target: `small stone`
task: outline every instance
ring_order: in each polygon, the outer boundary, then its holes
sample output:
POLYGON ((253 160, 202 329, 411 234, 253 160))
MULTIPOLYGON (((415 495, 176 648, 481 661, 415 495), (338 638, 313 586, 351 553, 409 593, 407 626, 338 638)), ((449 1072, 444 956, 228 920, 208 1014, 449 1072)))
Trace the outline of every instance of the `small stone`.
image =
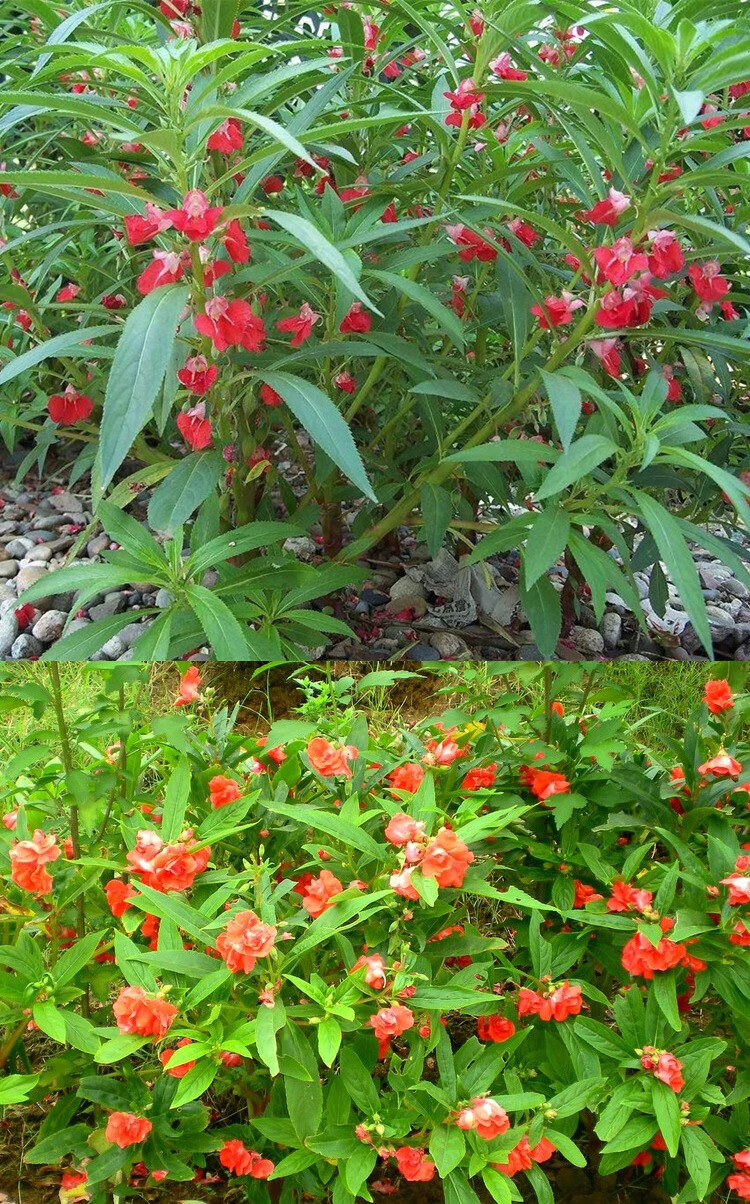
POLYGON ((118 638, 125 649, 130 649, 136 642, 148 629, 152 625, 150 620, 145 622, 134 622, 129 624, 118 633, 118 638))
POLYGON ((730 594, 732 597, 744 600, 750 597, 750 590, 747 585, 735 578, 729 578, 722 583, 723 592, 730 594))
POLYGON ((10 652, 11 658, 15 660, 33 659, 37 658, 42 654, 43 650, 42 644, 32 634, 24 633, 17 637, 12 646, 10 652))
MULTIPOLYGON (((544 659, 538 646, 534 643, 528 643, 520 646, 518 653, 518 658, 522 660, 537 661, 543 661, 544 659)), ((549 659, 557 659, 555 656, 549 659)))
POLYGON ((681 636, 682 646, 690 653, 696 653, 700 651, 704 651, 702 641, 690 622, 684 629, 681 636))
POLYGON ((0 619, 0 657, 6 657, 11 650, 13 644, 18 634, 18 623, 14 611, 10 608, 0 619))
POLYGON ((462 638, 447 632, 436 632, 430 639, 430 644, 438 651, 441 659, 464 659, 470 656, 470 651, 466 643, 462 638))
POLYGON ((18 574, 16 580, 16 585, 19 596, 32 585, 46 575, 47 571, 46 566, 40 566, 28 565, 19 568, 18 574))
POLYGON ((155 596, 155 605, 160 609, 168 609, 172 604, 172 596, 167 589, 162 588, 158 590, 155 596))
POLYGON ((574 626, 572 630, 571 637, 577 649, 585 656, 595 658, 602 655, 604 648, 604 638, 600 632, 579 626, 574 626))
POLYGON ((610 651, 614 651, 618 645, 622 632, 622 618, 616 611, 606 612, 602 619, 601 630, 605 648, 610 651))
POLYGON ((40 564, 44 564, 52 559, 53 553, 52 549, 47 545, 35 545, 27 554, 23 561, 23 565, 40 564))
POLYGON ((51 609, 41 615, 32 628, 32 634, 35 638, 43 643, 52 643, 61 637, 68 616, 66 612, 61 610, 51 609))
POLYGON ((126 650, 126 649, 119 636, 115 635, 108 640, 99 651, 109 660, 118 660, 126 650))
POLYGON ((283 546, 283 550, 301 560, 309 560, 318 553, 318 548, 314 540, 306 536, 301 537, 293 537, 286 540, 283 546))
POLYGON ((714 605, 707 605, 706 610, 709 624, 709 628, 713 639, 719 640, 732 632, 735 626, 734 620, 728 612, 714 605))
POLYGON ((84 508, 80 499, 76 497, 68 491, 63 491, 59 493, 51 495, 49 500, 51 505, 58 513, 65 514, 77 515, 82 513, 84 508))
POLYGON ((105 533, 102 533, 89 540, 86 546, 87 556, 92 559, 98 556, 109 547, 111 541, 109 536, 105 533))
POLYGON ((66 523, 65 515, 48 513, 46 514, 40 514, 33 520, 29 526, 29 530, 39 534, 48 535, 52 538, 51 531, 54 528, 58 528, 66 523))
POLYGON ((5 551, 10 558, 23 559, 29 550, 33 548, 33 541, 26 537, 21 536, 10 541, 6 546, 5 551))
POLYGON ((437 661, 441 659, 440 655, 437 650, 429 645, 421 643, 413 644, 406 652, 405 655, 406 659, 413 661, 437 661))
POLYGON ((123 609, 125 602, 124 596, 120 593, 112 593, 106 595, 104 601, 94 606, 90 606, 88 612, 91 619, 95 621, 110 617, 118 613, 123 609))
POLYGON ((15 577, 19 569, 19 565, 17 559, 11 559, 0 562, 0 578, 6 579, 15 577))
POLYGON ((361 594, 361 602, 369 608, 377 608, 386 605, 389 599, 388 595, 378 590, 370 588, 364 588, 361 594))
POLYGON ((389 594, 391 602, 399 602, 402 600, 418 598, 425 599, 425 590, 422 584, 407 577, 401 577, 394 582, 390 589, 389 594))

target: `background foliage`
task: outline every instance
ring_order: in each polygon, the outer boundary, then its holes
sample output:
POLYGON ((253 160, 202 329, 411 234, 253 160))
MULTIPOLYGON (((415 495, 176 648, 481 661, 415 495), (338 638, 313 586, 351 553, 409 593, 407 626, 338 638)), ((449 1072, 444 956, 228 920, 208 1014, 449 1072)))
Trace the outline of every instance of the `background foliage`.
POLYGON ((552 1199, 546 1174, 561 1158, 611 1174, 634 1164, 686 1204, 730 1187, 744 1193, 748 1123, 747 860, 746 711, 740 665, 693 694, 693 711, 676 739, 628 722, 623 690, 577 666, 527 667, 509 680, 503 668, 445 674, 456 705, 403 727, 381 706, 371 728, 360 706, 396 687, 399 675, 381 670, 359 680, 308 685, 296 718, 275 721, 265 736, 235 728, 235 717, 191 671, 171 701, 143 720, 126 705, 143 672, 137 665, 86 670, 103 691, 91 704, 65 696, 57 669, 6 673, 0 704, 5 715, 33 714, 26 741, 4 769, 5 914, 0 1099, 15 1109, 44 1099, 47 1115, 26 1163, 63 1166, 66 1190, 127 1199, 148 1183, 230 1172, 258 1204, 279 1180, 284 1198, 369 1199, 368 1180, 441 1178, 447 1199, 473 1204, 477 1185, 503 1204, 518 1198, 521 1173, 542 1204, 552 1199), (249 944, 242 968, 232 960, 236 930, 256 915, 264 942, 249 944), (399 843, 403 825, 416 827, 411 846, 399 843), (437 847, 453 851, 432 876, 437 847))
MULTIPOLYGON (((229 0, 170 5, 74 3, 60 13, 45 0, 3 1, 0 10, 6 48, 0 110, 5 329, 0 340, 3 439, 11 450, 30 432, 35 440, 20 470, 42 465, 60 439, 76 451, 71 479, 90 473, 98 517, 126 554, 113 553, 107 586, 148 567, 175 599, 137 649, 145 658, 181 654, 203 633, 221 657, 273 657, 342 630, 304 608, 342 583, 335 567, 300 572, 279 549, 290 531, 319 530, 327 558, 355 561, 404 524, 416 524, 433 553, 446 540, 476 561, 518 546, 523 557, 523 603, 544 656, 571 623, 584 582, 600 615, 609 588, 641 611, 631 571, 648 568, 656 610, 666 603, 665 565, 707 649, 711 638, 688 542, 699 540, 749 582, 736 526, 747 521, 746 333, 747 101, 750 35, 744 10, 725 2, 572 3, 411 4, 408 0, 329 7, 324 25, 299 24, 305 5, 264 8, 229 0), (185 527, 192 525, 192 549, 248 525, 248 541, 232 559, 268 548, 251 570, 236 572, 226 544, 211 545, 219 579, 212 611, 194 563, 184 559, 185 527), (147 487, 158 548, 130 532, 116 512, 147 487), (571 577, 561 599, 545 574, 563 555, 571 577), (275 467, 282 442, 297 460, 298 488, 275 467), (272 574, 280 564, 297 595, 287 614, 272 574)), ((86 656, 86 640, 115 634, 117 617, 53 655, 86 656)))

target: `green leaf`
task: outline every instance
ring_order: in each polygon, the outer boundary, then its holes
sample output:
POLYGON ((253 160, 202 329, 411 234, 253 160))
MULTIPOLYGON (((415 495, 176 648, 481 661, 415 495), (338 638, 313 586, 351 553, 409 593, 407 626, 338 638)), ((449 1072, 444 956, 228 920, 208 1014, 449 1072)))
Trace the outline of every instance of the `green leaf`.
MULTIPOLYGON (((491 1167, 487 1165, 482 1171, 482 1179, 487 1190, 497 1204, 510 1204, 513 1199, 509 1178, 491 1167)), ((498 1155, 497 1161, 500 1163, 502 1155, 498 1155)))
POLYGON ((557 461, 535 495, 538 501, 551 497, 579 481, 601 463, 609 458, 618 450, 616 444, 610 439, 601 435, 585 435, 574 443, 570 447, 557 461))
POLYGON ((377 500, 366 474, 360 455, 348 426, 335 404, 319 389, 307 381, 287 373, 275 372, 259 372, 260 378, 280 394, 295 416, 319 447, 362 493, 372 501, 377 500))
POLYGON ((317 831, 322 831, 345 845, 367 854, 373 859, 380 860, 382 856, 382 846, 368 833, 356 825, 341 819, 339 814, 326 812, 304 804, 287 804, 269 800, 263 804, 273 814, 278 814, 291 819, 303 828, 310 827, 317 831))
POLYGON ((63 953, 53 970, 53 974, 57 988, 66 985, 73 980, 81 969, 88 964, 101 941, 105 935, 106 930, 99 930, 80 938, 68 949, 63 953))
POLYGON ((562 372, 552 374, 540 369, 540 374, 548 396, 563 449, 566 453, 571 444, 580 417, 582 406, 582 397, 579 387, 562 372))
POLYGON ((371 1074, 351 1047, 346 1045, 341 1052, 339 1060, 340 1073, 347 1091, 356 1105, 364 1114, 371 1116, 379 1111, 380 1097, 371 1074))
POLYGON ((258 1012, 255 1037, 256 1047, 260 1060, 267 1066, 273 1077, 279 1073, 279 1067, 276 1043, 276 1029, 284 1024, 283 1005, 277 1000, 274 1008, 261 1007, 258 1012), (280 1008, 281 1016, 275 1015, 280 1008))
POLYGON ((101 425, 100 448, 102 489, 107 487, 130 450, 137 436, 152 415, 153 407, 169 363, 178 325, 189 296, 189 289, 184 286, 166 286, 149 293, 129 315, 118 343, 108 383, 101 425))
POLYGON ((238 15, 239 5, 239 0, 202 0, 201 7, 201 23, 202 39, 204 44, 231 37, 233 25, 238 15))
POLYGON ((191 584, 186 589, 186 598, 201 626, 218 660, 227 660, 231 661, 252 659, 244 630, 227 605, 217 594, 202 586, 191 584))
POLYGON ((190 557, 189 566, 194 575, 198 575, 226 560, 256 549, 278 543, 305 533, 304 527, 290 523, 270 521, 259 521, 241 527, 212 539, 194 552, 190 557))
POLYGON ((530 590, 522 586, 521 593, 521 604, 529 621, 534 637, 543 659, 548 660, 553 656, 560 635, 562 624, 562 612, 559 594, 547 577, 543 576, 536 580, 530 590))
POLYGON ((654 1113, 661 1133, 666 1143, 668 1152, 672 1157, 676 1157, 678 1150, 682 1131, 680 1107, 677 1095, 670 1087, 655 1079, 652 1085, 654 1113))
POLYGON ((113 1038, 104 1041, 99 1050, 94 1056, 94 1061, 99 1064, 112 1064, 132 1055, 148 1043, 148 1038, 127 1034, 119 1034, 113 1038))
POLYGON ((664 226, 672 229, 675 224, 681 226, 692 232, 701 234, 706 238, 709 252, 718 244, 724 243, 739 251, 746 256, 750 255, 750 241, 731 227, 680 209, 657 209, 649 214, 649 224, 658 227, 664 226))
POLYGON ((671 91, 680 111, 684 124, 689 125, 694 121, 700 111, 705 100, 705 96, 703 92, 695 90, 691 91, 681 91, 676 88, 672 87, 671 91))
POLYGON ((173 920, 179 928, 188 934, 201 946, 211 946, 213 942, 211 935, 205 931, 206 917, 180 897, 155 890, 144 883, 138 883, 139 893, 131 898, 130 903, 147 913, 155 914, 159 917, 173 920))
POLYGON ((325 1065, 329 1067, 333 1066, 341 1044, 342 1034, 338 1021, 333 1017, 328 1016, 318 1026, 318 1047, 321 1059, 325 1065))
MULTIPOLYGON (((84 661, 101 649, 106 642, 134 620, 133 611, 124 612, 95 621, 55 642, 43 655, 42 659, 46 661, 84 661)), ((44 579, 48 586, 55 574, 50 574, 49 578, 44 579)), ((132 572, 127 579, 132 581, 132 572)))
POLYGON ((313 255, 330 270, 349 292, 355 296, 376 314, 380 315, 380 311, 369 299, 361 287, 349 264, 342 254, 310 221, 295 214, 268 209, 260 211, 262 215, 273 220, 300 242, 306 251, 313 255))
POLYGON ((482 462, 510 462, 518 464, 535 464, 553 461, 558 458, 557 449, 550 445, 545 445, 522 439, 513 439, 509 440, 500 440, 457 451, 446 457, 446 461, 463 463, 482 462))
POLYGON ((9 183, 21 188, 26 187, 34 191, 52 195, 61 195, 69 200, 71 191, 85 195, 82 190, 89 189, 131 197, 140 201, 148 201, 153 199, 148 193, 132 185, 125 179, 114 174, 110 175, 69 171, 49 170, 12 171, 0 171, 0 183, 9 183))
POLYGON ((642 491, 633 490, 633 496, 642 516, 645 528, 655 541, 660 557, 664 562, 696 631, 707 651, 712 651, 712 642, 700 580, 691 552, 674 517, 658 502, 642 491))
POLYGON ((462 351, 465 344, 463 324, 456 314, 441 303, 430 290, 407 277, 386 271, 370 270, 368 274, 384 282, 402 293, 411 300, 417 303, 433 317, 458 349, 462 351))
POLYGON ((432 1131, 429 1143, 429 1153, 436 1166, 439 1175, 442 1180, 459 1165, 465 1154, 466 1145, 463 1133, 454 1123, 453 1125, 438 1125, 432 1131))
POLYGON ((215 450, 188 455, 174 467, 153 493, 148 508, 149 523, 157 532, 172 533, 183 525, 214 489, 222 476, 225 466, 221 454, 215 450))
POLYGON ((711 1168, 709 1159, 703 1141, 710 1141, 706 1134, 698 1134, 693 1127, 685 1126, 681 1132, 681 1145, 686 1167, 697 1193, 699 1201, 703 1199, 707 1192, 711 1176, 711 1168))
POLYGON ((322 1115, 323 1103, 323 1094, 316 1059, 303 1031, 294 1024, 283 1029, 281 1038, 282 1048, 287 1056, 292 1057, 307 1069, 312 1078, 308 1083, 285 1074, 284 1083, 289 1115, 300 1142, 312 1137, 318 1132, 322 1115))
POLYGON ((160 832, 165 842, 175 841, 183 829, 186 809, 189 795, 191 775, 190 764, 186 757, 181 757, 171 775, 165 792, 160 832))
POLYGON ((679 1014, 676 993, 676 985, 674 972, 661 972, 654 975, 654 979, 651 987, 660 1010, 672 1029, 680 1031, 682 1024, 679 1014))
POLYGON ((53 1002, 48 1000, 34 1004, 32 1011, 34 1021, 43 1032, 57 1042, 64 1043, 66 1038, 65 1014, 57 1008, 53 1002))
POLYGON ((125 571, 110 564, 91 564, 56 570, 30 585, 22 594, 21 602, 31 602, 50 595, 74 591, 82 598, 89 599, 100 593, 129 583, 132 577, 132 570, 125 571))
POLYGON ((57 336, 37 345, 24 353, 12 359, 0 372, 0 386, 7 384, 27 370, 48 359, 64 355, 73 348, 79 347, 86 341, 114 334, 118 328, 113 325, 101 326, 81 327, 57 336))
POLYGON ((177 1108, 201 1096, 209 1088, 220 1068, 218 1062, 205 1058, 197 1062, 179 1082, 175 1095, 169 1108, 177 1108))
POLYGON ((527 537, 523 554, 526 586, 529 590, 539 578, 558 561, 567 545, 570 531, 570 520, 565 510, 552 504, 535 516, 527 537))
POLYGON ((141 560, 146 567, 163 571, 167 564, 163 550, 146 526, 124 511, 122 507, 116 505, 110 500, 101 501, 97 509, 97 515, 110 537, 132 556, 141 560))
POLYGON ((35 1087, 39 1079, 39 1075, 25 1075, 11 1074, 0 1079, 0 1107, 21 1103, 27 1099, 29 1094, 35 1087))
POLYGON ((479 1204, 479 1199, 462 1170, 456 1169, 448 1175, 444 1181, 445 1204, 479 1204))
POLYGON ((51 1134, 39 1141, 31 1149, 24 1153, 24 1161, 31 1165, 58 1164, 63 1157, 81 1146, 85 1151, 87 1139, 90 1133, 90 1124, 80 1123, 51 1134))
POLYGON ((428 550, 433 558, 437 555, 441 548, 453 514, 453 503, 451 495, 446 489, 426 482, 421 489, 420 502, 424 523, 424 531, 428 550))

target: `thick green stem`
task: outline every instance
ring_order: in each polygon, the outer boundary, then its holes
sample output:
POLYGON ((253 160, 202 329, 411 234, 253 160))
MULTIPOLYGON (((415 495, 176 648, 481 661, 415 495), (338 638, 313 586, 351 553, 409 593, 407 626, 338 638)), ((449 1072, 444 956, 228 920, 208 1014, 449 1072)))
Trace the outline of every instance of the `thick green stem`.
MULTIPOLYGON (((421 474, 417 479, 412 490, 382 519, 360 538, 346 548, 340 559, 348 561, 360 557, 404 521, 419 502, 423 483, 441 484, 456 471, 456 461, 444 460, 432 469, 421 474)), ((533 377, 507 404, 496 412, 465 444, 466 448, 474 447, 488 440, 506 423, 522 411, 539 387, 539 380, 536 372, 533 377)), ((588 311, 568 338, 557 347, 544 366, 546 371, 554 371, 580 342, 594 322, 594 309, 588 311)), ((467 420, 463 420, 445 440, 446 447, 455 441, 457 432, 461 432, 467 420)), ((478 404, 477 411, 488 405, 490 401, 489 395, 478 404)))

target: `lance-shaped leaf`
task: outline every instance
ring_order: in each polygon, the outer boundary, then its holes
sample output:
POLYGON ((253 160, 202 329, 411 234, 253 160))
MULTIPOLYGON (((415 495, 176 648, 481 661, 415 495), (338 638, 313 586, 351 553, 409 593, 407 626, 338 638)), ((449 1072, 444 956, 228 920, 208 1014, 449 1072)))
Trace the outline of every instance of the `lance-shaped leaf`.
POLYGON ((279 394, 315 442, 347 477, 371 500, 377 500, 367 476, 349 427, 333 402, 319 389, 307 381, 287 373, 263 372, 259 376, 279 394))
POLYGON ((151 292, 130 314, 117 347, 108 384, 102 420, 100 450, 102 487, 106 488, 129 452, 135 439, 149 419, 166 371, 180 319, 188 298, 188 288, 183 286, 167 286, 151 292))

